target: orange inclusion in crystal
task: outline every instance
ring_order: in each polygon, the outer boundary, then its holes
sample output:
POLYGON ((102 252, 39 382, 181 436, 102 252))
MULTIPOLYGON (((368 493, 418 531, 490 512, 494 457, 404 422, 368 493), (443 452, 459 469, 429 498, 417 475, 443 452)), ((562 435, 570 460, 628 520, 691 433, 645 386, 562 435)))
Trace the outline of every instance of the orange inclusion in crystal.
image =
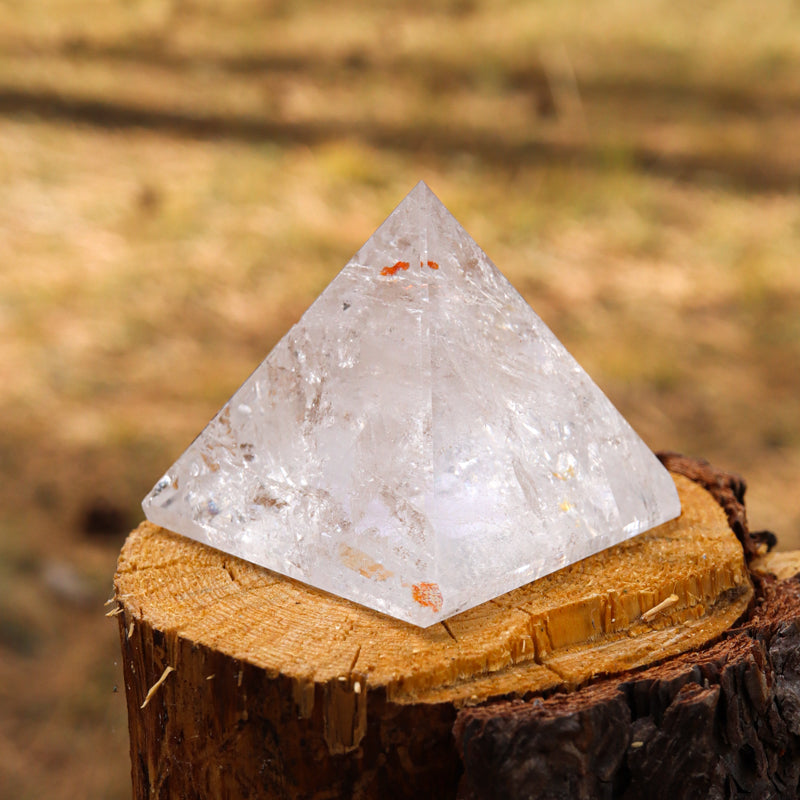
POLYGON ((382 269, 380 274, 384 276, 392 276, 396 274, 400 269, 405 270, 409 270, 409 262, 399 261, 390 267, 387 266, 382 269))
POLYGON ((437 270, 439 269, 439 266, 437 262, 428 260, 430 261, 427 262, 428 267, 432 269, 437 270))
POLYGON ((424 582, 412 585, 412 596, 414 601, 420 605, 431 608, 435 612, 441 611, 443 603, 443 599, 441 591, 437 583, 431 583, 424 582))

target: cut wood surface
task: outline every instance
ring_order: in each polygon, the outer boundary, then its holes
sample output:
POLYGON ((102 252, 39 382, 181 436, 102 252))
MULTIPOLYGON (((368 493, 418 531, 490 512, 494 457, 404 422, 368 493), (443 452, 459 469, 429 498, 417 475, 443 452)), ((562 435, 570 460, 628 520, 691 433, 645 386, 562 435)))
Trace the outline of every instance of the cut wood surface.
POLYGON ((774 551, 766 554, 752 561, 750 565, 752 572, 761 577, 773 576, 781 580, 790 578, 800 573, 800 551, 774 551))
POLYGON ((298 697, 310 692, 314 685, 342 679, 353 685, 358 681, 364 693, 380 687, 394 703, 446 699, 472 702, 513 690, 518 683, 530 692, 566 683, 577 685, 599 672, 639 665, 702 643, 730 626, 745 608, 753 594, 741 548, 717 503, 701 488, 680 475, 675 477, 684 510, 681 518, 432 627, 420 629, 284 577, 144 522, 130 537, 122 553, 117 574, 117 594, 132 619, 297 681, 298 697))
MULTIPOLYGON (((471 706, 506 708, 491 698, 529 700, 534 696, 580 696, 574 690, 607 675, 643 667, 718 639, 746 612, 755 595, 745 557, 760 552, 758 540, 751 540, 735 485, 699 462, 673 463, 674 470, 701 469, 693 481, 674 473, 683 508, 681 518, 430 628, 420 629, 334 597, 146 523, 131 534, 120 556, 116 584, 130 723, 135 797, 453 797, 463 768, 454 745, 452 729, 457 713, 468 714, 471 706)), ((488 763, 480 748, 465 749, 463 734, 460 741, 466 765, 488 763)), ((477 798, 483 790, 468 767, 461 784, 477 798)), ((463 715, 458 723, 477 747, 472 721, 463 715)))

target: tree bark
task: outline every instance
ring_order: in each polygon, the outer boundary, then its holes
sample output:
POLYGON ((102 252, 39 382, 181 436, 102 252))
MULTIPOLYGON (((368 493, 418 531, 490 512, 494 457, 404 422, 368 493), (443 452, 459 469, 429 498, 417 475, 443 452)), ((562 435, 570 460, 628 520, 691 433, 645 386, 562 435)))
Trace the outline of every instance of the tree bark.
POLYGON ((800 794, 800 581, 797 577, 783 582, 768 581, 750 620, 726 633, 717 644, 676 657, 649 669, 617 675, 570 694, 560 694, 526 703, 503 702, 461 711, 453 728, 465 769, 458 796, 464 800, 496 798, 642 798, 672 800, 704 798, 797 798, 800 794))
POLYGON ((683 504, 682 518, 429 629, 419 629, 307 587, 144 522, 123 547, 115 583, 129 716, 134 798, 311 798, 634 797, 648 783, 666 784, 657 764, 673 758, 686 786, 705 786, 704 770, 715 753, 709 787, 727 786, 724 793, 674 796, 730 796, 730 787, 798 785, 789 766, 800 730, 797 716, 800 666, 790 651, 800 615, 796 583, 776 583, 764 556, 770 539, 749 534, 743 504, 744 482, 701 463, 670 455, 663 458, 674 474, 683 504), (757 604, 747 558, 763 562, 755 584, 757 604))

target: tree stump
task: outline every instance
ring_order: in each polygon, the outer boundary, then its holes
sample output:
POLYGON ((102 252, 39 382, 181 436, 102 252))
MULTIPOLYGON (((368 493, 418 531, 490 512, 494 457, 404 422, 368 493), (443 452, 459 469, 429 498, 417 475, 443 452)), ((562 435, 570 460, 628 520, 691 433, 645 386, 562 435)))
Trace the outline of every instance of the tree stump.
POLYGON ((696 461, 665 454, 682 500, 681 518, 425 630, 397 621, 145 523, 130 535, 121 552, 115 583, 130 729, 134 798, 467 798, 734 797, 796 797, 800 767, 800 582, 775 580, 766 552, 770 535, 749 535, 743 505, 744 483, 696 461))

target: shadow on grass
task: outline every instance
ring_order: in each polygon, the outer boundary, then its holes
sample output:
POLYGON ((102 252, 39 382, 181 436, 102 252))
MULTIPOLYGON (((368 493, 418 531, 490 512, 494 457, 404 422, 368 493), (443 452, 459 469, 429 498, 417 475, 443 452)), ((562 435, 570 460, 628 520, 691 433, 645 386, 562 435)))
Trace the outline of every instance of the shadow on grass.
MULTIPOLYGON (((489 132, 430 125, 398 125, 358 121, 352 124, 335 121, 303 122, 298 123, 247 115, 193 114, 177 111, 147 108, 121 102, 77 97, 51 91, 30 91, 0 86, 0 115, 31 115, 40 119, 88 125, 108 129, 140 129, 189 138, 215 140, 227 139, 257 143, 269 141, 286 145, 314 145, 333 140, 353 139, 378 148, 442 157, 465 154, 481 158, 487 163, 512 171, 523 164, 540 163, 571 164, 589 169, 606 170, 611 165, 607 148, 573 143, 511 138, 489 132)), ((639 144, 632 144, 624 149, 625 161, 631 168, 683 182, 717 185, 754 192, 790 192, 800 188, 800 164, 793 168, 721 154, 666 154, 639 144)))
MULTIPOLYGON (((72 60, 159 68, 178 74, 209 70, 229 75, 258 76, 267 74, 302 75, 337 81, 344 76, 369 73, 371 77, 394 80, 401 76, 432 90, 475 89, 485 82, 487 69, 492 72, 493 79, 506 89, 532 92, 549 91, 550 78, 536 47, 525 63, 488 63, 485 57, 458 63, 438 58, 377 58, 363 49, 353 48, 342 53, 322 56, 291 53, 227 53, 208 51, 185 53, 172 51, 160 38, 113 43, 96 42, 77 36, 39 46, 2 43, 6 56, 25 57, 65 57, 72 60)), ((668 75, 673 64, 663 63, 659 72, 641 75, 635 73, 611 79, 603 76, 583 75, 579 81, 580 94, 587 102, 612 101, 626 106, 696 108, 712 114, 758 114, 760 119, 772 115, 800 112, 800 94, 765 90, 767 84, 754 78, 749 86, 675 80, 668 75)))

